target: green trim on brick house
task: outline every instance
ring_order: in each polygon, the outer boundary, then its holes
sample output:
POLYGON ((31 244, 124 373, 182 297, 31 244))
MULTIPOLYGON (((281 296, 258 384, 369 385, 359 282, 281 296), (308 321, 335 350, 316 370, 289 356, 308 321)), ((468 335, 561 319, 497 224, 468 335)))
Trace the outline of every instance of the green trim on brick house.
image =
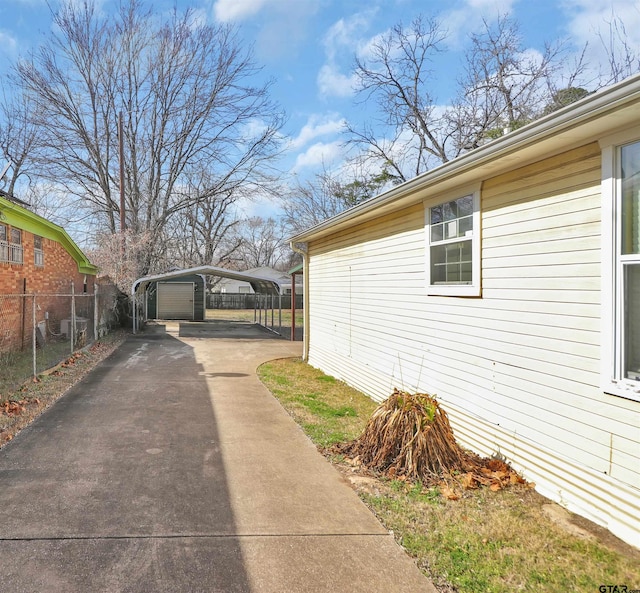
POLYGON ((56 224, 49 221, 12 201, 0 196, 0 223, 4 223, 29 232, 60 243, 77 263, 79 273, 94 275, 98 273, 98 268, 92 264, 63 228, 56 224))

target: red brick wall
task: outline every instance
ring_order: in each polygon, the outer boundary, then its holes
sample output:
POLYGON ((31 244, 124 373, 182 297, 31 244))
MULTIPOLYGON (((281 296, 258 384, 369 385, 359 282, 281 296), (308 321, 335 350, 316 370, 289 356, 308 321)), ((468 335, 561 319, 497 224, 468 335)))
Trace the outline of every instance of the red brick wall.
MULTIPOLYGON (((0 294, 23 294, 24 290, 24 282, 26 278, 26 292, 43 294, 48 293, 62 293, 69 294, 71 290, 71 285, 73 281, 76 294, 84 292, 85 275, 78 272, 78 265, 60 243, 43 237, 42 244, 44 255, 44 266, 36 266, 34 262, 34 235, 22 230, 22 243, 24 252, 23 263, 19 264, 0 262, 0 294)), ((91 275, 86 275, 86 292, 93 294, 95 277, 91 275)))
MULTIPOLYGON (((34 234, 22 230, 23 264, 0 262, 0 353, 17 348, 30 347, 33 324, 33 297, 24 298, 6 295, 37 294, 36 323, 46 320, 53 331, 59 331, 60 320, 70 317, 71 298, 67 297, 49 296, 60 294, 70 295, 73 281, 75 294, 80 295, 85 292, 91 295, 94 291, 95 276, 78 273, 78 264, 60 243, 42 237, 42 249, 44 256, 44 266, 36 266, 34 252, 34 234)), ((78 316, 89 316, 93 297, 76 299, 76 308, 78 316)))

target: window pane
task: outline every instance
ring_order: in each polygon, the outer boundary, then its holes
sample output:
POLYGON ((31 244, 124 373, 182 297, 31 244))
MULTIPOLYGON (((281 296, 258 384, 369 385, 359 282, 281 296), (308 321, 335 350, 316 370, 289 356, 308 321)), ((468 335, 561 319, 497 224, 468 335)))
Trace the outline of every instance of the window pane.
POLYGON ((431 208, 431 224, 435 224, 439 223, 443 221, 442 212, 442 206, 438 206, 431 208))
POLYGON ((18 229, 12 228, 10 232, 11 242, 17 245, 21 245, 21 231, 18 229))
POLYGON ((448 202, 442 205, 444 221, 454 220, 458 216, 457 212, 458 212, 456 201, 448 202))
POLYGON ((464 197, 457 200, 458 210, 458 216, 462 217, 469 216, 473 214, 473 196, 469 195, 464 197))
POLYGON ((42 237, 36 235, 35 237, 34 235, 34 248, 37 249, 42 249, 42 237))
POLYGON ((470 240, 441 245, 432 246, 430 251, 431 259, 431 284, 472 284, 471 261, 472 245, 470 240))
POLYGON ((640 381, 640 264, 625 266, 625 273, 624 277, 625 287, 624 301, 625 317, 625 325, 624 329, 625 339, 624 376, 628 378, 640 381))
POLYGON ((0 240, 7 240, 7 227, 4 225, 0 224, 0 240))
POLYGON ((445 226, 445 239, 451 239, 459 237, 457 220, 453 220, 445 223, 444 228, 445 226))
POLYGON ((640 142, 622 147, 621 154, 622 211, 621 223, 622 227, 622 254, 640 254, 640 142))
POLYGON ((441 241, 443 238, 443 225, 441 224, 438 224, 431 226, 431 240, 432 242, 441 241))
POLYGON ((468 231, 472 231, 473 224, 473 220, 472 216, 468 216, 459 220, 459 236, 465 236, 468 231))

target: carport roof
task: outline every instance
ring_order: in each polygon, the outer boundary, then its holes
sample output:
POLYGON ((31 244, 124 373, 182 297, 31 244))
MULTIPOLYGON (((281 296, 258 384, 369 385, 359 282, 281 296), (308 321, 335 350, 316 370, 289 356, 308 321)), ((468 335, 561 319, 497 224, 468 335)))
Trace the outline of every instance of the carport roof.
POLYGON ((272 279, 263 278, 246 272, 239 272, 213 266, 201 266, 197 267, 178 270, 161 274, 152 275, 140 278, 135 281, 132 286, 132 294, 134 295, 140 288, 144 289, 150 283, 172 278, 176 278, 193 275, 207 275, 218 276, 248 282, 256 293, 267 294, 280 294, 280 286, 278 282, 272 279))

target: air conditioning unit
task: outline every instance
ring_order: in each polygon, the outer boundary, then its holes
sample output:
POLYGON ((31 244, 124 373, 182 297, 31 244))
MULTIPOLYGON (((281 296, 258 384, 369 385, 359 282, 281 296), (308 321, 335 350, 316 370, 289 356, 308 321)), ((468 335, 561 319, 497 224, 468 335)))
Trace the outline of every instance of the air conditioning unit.
MULTIPOLYGON (((75 330, 76 336, 80 333, 86 333, 88 320, 82 317, 76 317, 75 330)), ((72 325, 71 319, 62 319, 60 323, 60 331, 65 337, 69 339, 72 325)))

